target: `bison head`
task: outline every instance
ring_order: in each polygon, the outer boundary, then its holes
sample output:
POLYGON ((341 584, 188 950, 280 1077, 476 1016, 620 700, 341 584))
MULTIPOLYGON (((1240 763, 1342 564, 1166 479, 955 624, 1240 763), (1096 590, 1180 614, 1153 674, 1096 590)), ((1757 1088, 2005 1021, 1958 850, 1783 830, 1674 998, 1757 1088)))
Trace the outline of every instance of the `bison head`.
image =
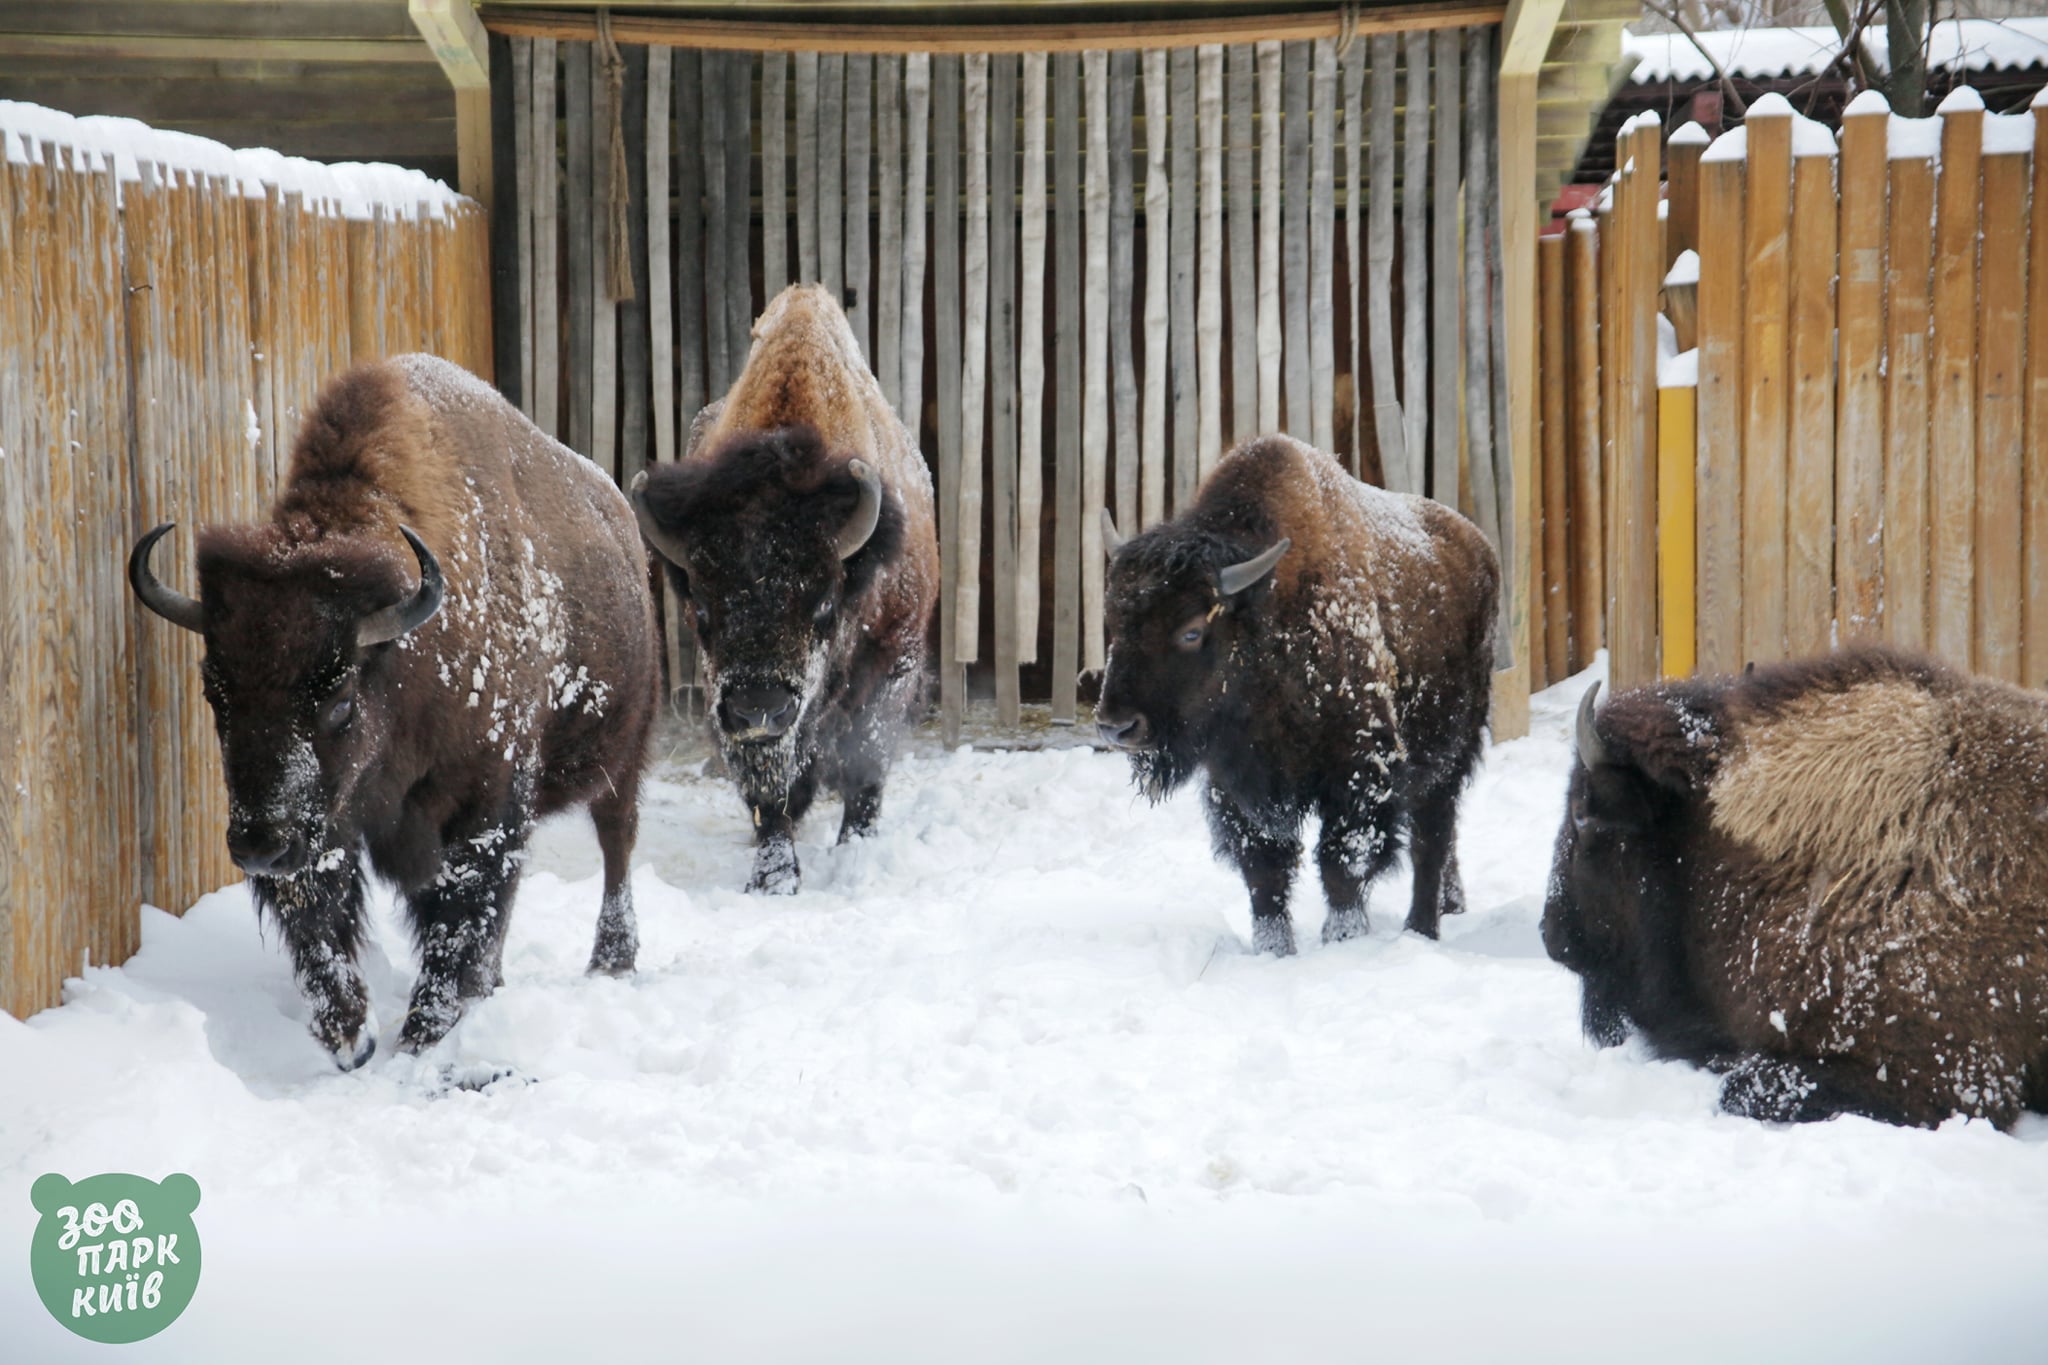
POLYGON ((1233 658, 1259 635, 1257 607, 1269 590, 1267 579, 1292 542, 1285 538, 1252 547, 1236 538, 1170 524, 1125 541, 1104 512, 1105 545, 1111 558, 1106 594, 1105 625, 1108 648, 1095 717, 1101 738, 1128 754, 1141 787, 1155 801, 1180 785, 1198 766, 1230 702, 1228 687, 1233 658))
POLYGON ((402 531, 419 566, 416 586, 382 541, 346 536, 287 546, 273 527, 211 530, 201 541, 198 600, 162 585, 150 568, 151 551, 172 526, 167 522, 144 536, 129 558, 130 585, 143 604, 164 619, 203 636, 202 681, 219 736, 229 796, 228 850, 239 867, 255 876, 292 877, 331 847, 354 842, 343 813, 361 778, 380 752, 391 723, 382 680, 390 646, 434 616, 443 600, 443 578, 434 555, 409 528, 402 531))
POLYGON ((1583 1027, 1591 1040, 1608 1047, 1626 1038, 1631 1024, 1655 1025, 1688 993, 1684 922, 1703 860, 1701 769, 1716 741, 1704 706, 1683 692, 1689 685, 1629 692, 1601 713, 1595 684, 1581 702, 1575 733, 1576 756, 1568 788, 1567 811, 1556 843, 1541 929, 1548 955, 1581 978, 1583 1027))
POLYGON ((662 557, 695 631, 710 684, 710 708, 725 755, 742 775, 756 772, 772 787, 790 777, 789 763, 809 709, 835 662, 842 660, 859 633, 859 600, 901 546, 905 527, 901 506, 885 495, 879 473, 862 460, 831 458, 812 428, 793 427, 736 436, 719 449, 636 475, 630 497, 644 535, 662 557))

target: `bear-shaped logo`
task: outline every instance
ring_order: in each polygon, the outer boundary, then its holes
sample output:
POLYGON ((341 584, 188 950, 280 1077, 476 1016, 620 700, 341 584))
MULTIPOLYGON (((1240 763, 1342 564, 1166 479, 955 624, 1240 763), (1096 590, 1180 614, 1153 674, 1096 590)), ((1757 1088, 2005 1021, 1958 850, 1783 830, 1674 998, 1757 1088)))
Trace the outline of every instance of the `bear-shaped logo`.
POLYGON ((30 1260, 32 1277, 43 1304, 60 1323, 79 1336, 101 1343, 129 1343, 149 1337, 169 1326, 189 1305, 197 1286, 201 1263, 200 1243, 191 1214, 201 1199, 198 1184, 189 1174, 171 1174, 159 1183, 136 1175, 112 1173, 73 1182, 58 1174, 44 1174, 30 1189, 31 1202, 42 1215, 33 1235, 30 1260))

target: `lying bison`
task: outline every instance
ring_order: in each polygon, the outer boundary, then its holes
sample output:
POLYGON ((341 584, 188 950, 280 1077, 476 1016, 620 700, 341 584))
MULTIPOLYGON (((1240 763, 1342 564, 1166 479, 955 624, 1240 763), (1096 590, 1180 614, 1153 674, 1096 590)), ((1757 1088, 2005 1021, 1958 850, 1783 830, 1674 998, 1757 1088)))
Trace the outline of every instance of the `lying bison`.
POLYGON ((631 493, 644 535, 662 557, 694 625, 708 680, 708 703, 719 748, 753 817, 757 848, 750 890, 794 893, 800 881, 793 834, 822 784, 845 799, 839 841, 866 833, 877 819, 885 776, 900 735, 922 707, 927 632, 939 585, 931 481, 915 441, 886 402, 837 303, 818 285, 784 289, 757 320, 749 363, 724 399, 698 417, 685 458, 636 476, 631 493))
POLYGON ((1671 683, 1619 693, 1598 713, 1590 690, 1580 710, 1567 816, 1559 836, 1542 929, 1549 955, 1581 977, 1583 1026, 1594 1041, 1611 1046, 1635 1027, 1657 1053, 1726 1072, 1720 1103, 1733 1114, 1802 1122, 1850 1112, 1902 1124, 1931 1125, 1954 1113, 1988 1118, 2003 1129, 2048 1098, 2048 700, 1897 652, 1869 647, 1732 678, 1671 683))
POLYGON ((1246 442, 1221 461, 1184 515, 1125 542, 1105 525, 1112 555, 1105 616, 1110 644, 1097 711, 1099 733, 1128 754, 1141 790, 1157 801, 1203 767, 1207 809, 1218 856, 1240 869, 1250 890, 1256 950, 1287 954, 1295 947, 1287 898, 1300 853, 1299 826, 1310 812, 1321 818, 1317 858, 1329 910, 1322 934, 1326 943, 1364 932, 1366 888, 1395 860, 1404 830, 1411 842, 1415 884, 1407 927, 1434 938, 1440 914, 1463 908, 1454 844, 1457 801, 1478 757, 1489 698, 1498 571, 1495 557, 1478 528, 1445 505, 1360 484, 1327 455, 1283 435, 1246 442))
POLYGON ((406 899, 422 962, 399 1042, 411 1052, 437 1043, 471 1000, 494 989, 524 844, 536 817, 587 801, 603 850, 606 883, 590 970, 629 973, 638 945, 627 877, 646 742, 658 692, 656 638, 643 550, 626 500, 598 469, 541 433, 489 387, 441 359, 407 356, 359 368, 331 382, 306 420, 269 522, 208 528, 198 538, 198 600, 170 590, 151 573, 150 553, 170 525, 143 536, 128 565, 135 594, 160 617, 204 636, 203 682, 221 744, 230 803, 229 851, 287 941, 318 1039, 345 1070, 367 1061, 377 1041, 355 955, 361 934, 365 863, 406 899))

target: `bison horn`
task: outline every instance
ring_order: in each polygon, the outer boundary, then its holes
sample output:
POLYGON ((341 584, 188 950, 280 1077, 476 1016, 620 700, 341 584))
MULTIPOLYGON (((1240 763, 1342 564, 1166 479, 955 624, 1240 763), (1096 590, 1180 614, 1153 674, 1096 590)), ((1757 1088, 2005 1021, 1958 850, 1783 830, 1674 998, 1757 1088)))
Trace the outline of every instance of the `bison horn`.
POLYGON ((175 523, 162 523, 145 535, 135 546, 128 563, 128 574, 132 589, 144 605, 170 623, 196 633, 203 630, 203 609, 199 601, 168 588, 155 577, 149 564, 154 545, 174 527, 175 523))
POLYGON ((663 527, 656 519, 646 504, 644 495, 648 480, 648 470, 644 468, 634 476, 629 487, 629 499, 643 537, 664 559, 680 568, 685 567, 686 556, 682 540, 663 527))
POLYGON ((1585 694, 1578 710, 1575 734, 1575 749, 1580 762, 1589 769, 1607 762, 1608 758, 1604 742, 1599 735, 1594 722, 1600 685, 1596 680, 1585 694))
POLYGON ((1109 510, 1105 507, 1101 513, 1101 527, 1106 556, 1113 558, 1128 542, 1128 538, 1120 533, 1109 510))
POLYGON ((1219 588, 1225 597, 1233 596, 1258 582, 1273 570, 1280 559, 1291 547, 1291 538, 1283 538, 1253 558, 1222 568, 1219 577, 1219 588))
POLYGON ((840 531, 837 542, 838 557, 842 560, 849 559, 865 545, 875 531, 880 516, 882 492, 880 477, 865 461, 854 459, 849 461, 848 468, 860 484, 860 498, 854 512, 840 531))
POLYGON ((401 526, 401 533, 410 545, 419 564, 421 582, 416 592, 404 600, 371 614, 358 623, 357 646, 365 649, 395 640, 413 631, 433 617, 442 604, 445 588, 443 576, 435 556, 410 528, 401 526))

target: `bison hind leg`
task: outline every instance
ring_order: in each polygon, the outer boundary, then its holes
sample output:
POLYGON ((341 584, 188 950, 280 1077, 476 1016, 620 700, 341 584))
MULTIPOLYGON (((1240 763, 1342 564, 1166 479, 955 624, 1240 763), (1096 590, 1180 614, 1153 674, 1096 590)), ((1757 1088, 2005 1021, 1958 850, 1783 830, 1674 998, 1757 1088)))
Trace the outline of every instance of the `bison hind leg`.
POLYGON ((1721 1109, 1731 1114, 1767 1122, 1802 1123, 1825 1121, 1844 1114, 1860 1115, 1903 1126, 1931 1126, 1931 1119, 1906 1112, 1895 1100, 1883 1094, 1880 1085, 1849 1062, 1775 1057, 1753 1053, 1740 1056, 1724 1078, 1720 1099, 1721 1109))
POLYGON ((638 946, 637 922, 630 888, 630 860, 637 836, 637 787, 593 802, 590 809, 604 861, 604 891, 587 973, 621 977, 634 973, 638 946))
POLYGON ((882 781, 878 778, 860 784, 845 793, 843 816, 837 842, 842 845, 872 834, 879 816, 882 796, 882 781))
POLYGON ((1445 913, 1455 913, 1463 908, 1464 895, 1455 855, 1456 817, 1460 783, 1446 783, 1427 793, 1416 804, 1409 818, 1412 849, 1413 893, 1406 928, 1431 939, 1438 937, 1440 917, 1445 913))

